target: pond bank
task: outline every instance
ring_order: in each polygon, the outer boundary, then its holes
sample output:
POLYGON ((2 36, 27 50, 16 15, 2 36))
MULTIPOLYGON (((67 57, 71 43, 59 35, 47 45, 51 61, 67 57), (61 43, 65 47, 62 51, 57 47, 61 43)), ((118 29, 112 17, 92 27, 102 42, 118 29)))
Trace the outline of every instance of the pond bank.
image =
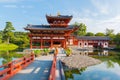
POLYGON ((90 66, 95 65, 101 63, 101 61, 97 59, 87 56, 79 55, 81 54, 78 53, 74 54, 68 57, 65 57, 61 58, 62 63, 66 66, 72 69, 77 69, 75 68, 80 69, 81 68, 90 66))
POLYGON ((101 63, 101 61, 99 60, 88 56, 82 55, 79 54, 81 50, 80 49, 80 48, 74 46, 70 46, 70 50, 71 49, 73 54, 71 56, 67 57, 62 57, 61 60, 63 63, 64 64, 66 64, 64 65, 70 68, 71 68, 75 69, 73 68, 77 69, 75 68, 80 69, 81 68, 90 66, 95 65, 101 63))

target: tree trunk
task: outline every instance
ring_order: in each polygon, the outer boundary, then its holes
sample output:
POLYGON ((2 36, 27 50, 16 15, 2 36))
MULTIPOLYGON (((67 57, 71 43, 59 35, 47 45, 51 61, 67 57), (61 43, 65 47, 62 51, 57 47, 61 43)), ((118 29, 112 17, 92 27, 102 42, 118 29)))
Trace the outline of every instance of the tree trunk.
POLYGON ((9 50, 6 51, 7 55, 9 55, 9 50))
POLYGON ((9 36, 7 39, 7 43, 9 44, 9 36))

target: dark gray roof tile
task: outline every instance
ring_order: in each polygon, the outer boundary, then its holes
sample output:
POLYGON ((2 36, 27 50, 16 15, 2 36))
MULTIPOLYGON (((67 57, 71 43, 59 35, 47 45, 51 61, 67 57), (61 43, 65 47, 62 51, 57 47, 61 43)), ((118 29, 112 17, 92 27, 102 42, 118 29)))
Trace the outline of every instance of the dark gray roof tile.
POLYGON ((57 30, 66 30, 73 29, 75 27, 73 25, 69 25, 69 26, 64 28, 62 27, 52 27, 51 29, 50 25, 34 25, 28 24, 26 28, 24 29, 30 30, 28 29, 33 29, 46 30, 54 30, 52 29, 57 30))
POLYGON ((101 37, 103 36, 76 36, 77 39, 82 40, 110 40, 110 38, 106 36, 101 37))

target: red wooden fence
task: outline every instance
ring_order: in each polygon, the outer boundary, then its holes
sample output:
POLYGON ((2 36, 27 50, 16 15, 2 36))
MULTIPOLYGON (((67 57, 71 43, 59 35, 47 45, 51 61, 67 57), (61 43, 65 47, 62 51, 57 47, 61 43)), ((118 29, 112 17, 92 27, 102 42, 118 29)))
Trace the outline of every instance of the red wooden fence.
POLYGON ((56 80, 56 55, 55 53, 53 60, 51 69, 50 73, 49 80, 56 80))
POLYGON ((0 80, 7 80, 11 77, 13 76, 19 71, 27 66, 34 61, 34 54, 29 54, 31 55, 24 56, 24 57, 13 61, 7 64, 0 66, 0 68, 3 68, 3 70, 0 70, 0 80))
POLYGON ((51 69, 49 77, 49 80, 56 80, 56 70, 57 58, 56 60, 58 52, 58 48, 56 46, 55 50, 53 60, 51 69))

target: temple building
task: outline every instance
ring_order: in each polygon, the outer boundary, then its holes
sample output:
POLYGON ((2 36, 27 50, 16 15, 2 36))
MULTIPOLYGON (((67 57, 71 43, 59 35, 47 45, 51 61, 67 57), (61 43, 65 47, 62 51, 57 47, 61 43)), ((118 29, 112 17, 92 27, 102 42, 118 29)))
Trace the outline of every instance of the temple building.
POLYGON ((96 47, 101 46, 103 48, 107 48, 109 43, 108 43, 110 39, 107 37, 95 37, 81 36, 77 37, 79 36, 70 35, 74 32, 79 28, 78 26, 70 25, 68 25, 71 20, 73 16, 63 15, 52 16, 50 15, 46 15, 47 22, 50 24, 46 25, 35 25, 29 24, 23 29, 30 31, 30 33, 28 35, 30 39, 30 49, 36 49, 49 48, 60 47, 66 48, 66 47, 71 45, 73 46, 77 46, 82 48, 87 47, 96 47))
POLYGON ((28 24, 26 28, 25 29, 25 30, 29 30, 30 32, 29 36, 30 38, 30 46, 31 50, 33 48, 52 48, 58 46, 56 47, 61 47, 66 48, 68 44, 69 45, 73 45, 73 36, 71 36, 71 32, 72 33, 76 30, 77 30, 78 27, 76 27, 72 25, 68 25, 68 24, 71 20, 73 16, 70 16, 66 15, 68 16, 61 15, 53 16, 49 15, 51 16, 46 15, 47 23, 48 21, 49 25, 34 25, 28 24))
POLYGON ((110 38, 105 36, 76 36, 75 39, 77 40, 74 40, 74 45, 79 46, 81 48, 91 48, 95 47, 95 48, 99 47, 104 48, 108 48, 109 44, 109 42, 110 38))

